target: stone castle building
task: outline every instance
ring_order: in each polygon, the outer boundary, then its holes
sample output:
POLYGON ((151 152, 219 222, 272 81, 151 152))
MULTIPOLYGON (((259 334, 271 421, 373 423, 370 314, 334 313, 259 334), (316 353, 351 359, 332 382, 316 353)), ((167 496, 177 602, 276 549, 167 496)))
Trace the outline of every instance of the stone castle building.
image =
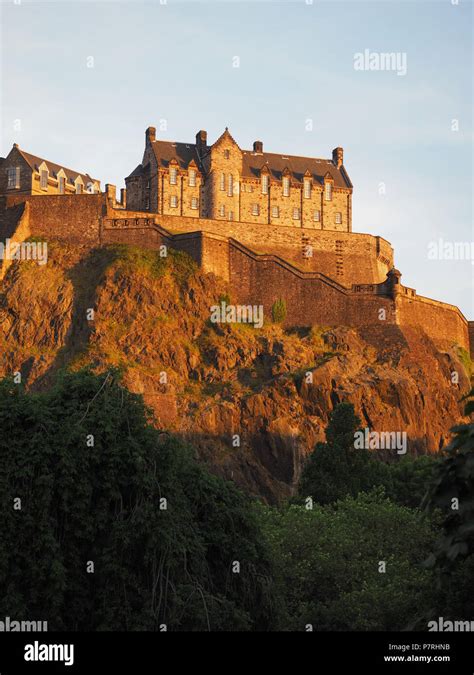
POLYGON ((198 131, 195 144, 157 140, 155 127, 146 129, 146 143, 142 162, 126 179, 128 208, 164 215, 266 224, 348 232, 352 230, 352 184, 343 164, 343 149, 339 147, 333 150, 331 159, 319 159, 264 152, 262 141, 254 141, 252 150, 242 150, 227 130, 211 145, 207 145, 207 131, 198 131))
POLYGON ((18 144, 14 144, 8 156, 0 159, 0 195, 22 195, 81 194, 85 192, 94 193, 100 192, 100 181, 93 178, 88 174, 69 169, 63 166, 28 153, 21 149, 18 144))

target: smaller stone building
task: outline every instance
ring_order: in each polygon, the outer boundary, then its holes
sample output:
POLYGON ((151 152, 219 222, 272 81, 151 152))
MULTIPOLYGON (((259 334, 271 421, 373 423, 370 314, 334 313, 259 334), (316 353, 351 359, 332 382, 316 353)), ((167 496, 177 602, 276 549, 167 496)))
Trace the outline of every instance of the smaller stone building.
POLYGON ((61 195, 89 193, 100 193, 100 181, 93 178, 88 174, 69 169, 63 166, 28 153, 21 149, 18 144, 14 144, 9 154, 0 161, 0 195, 6 196, 19 195, 61 195))

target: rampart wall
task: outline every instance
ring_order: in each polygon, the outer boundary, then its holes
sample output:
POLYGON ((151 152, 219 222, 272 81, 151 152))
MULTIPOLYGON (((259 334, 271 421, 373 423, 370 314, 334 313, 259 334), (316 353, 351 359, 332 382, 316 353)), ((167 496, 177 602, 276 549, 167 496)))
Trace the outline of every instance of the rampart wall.
POLYGON ((382 315, 387 323, 403 325, 417 325, 438 342, 456 342, 473 353, 474 323, 469 324, 457 307, 416 295, 415 290, 400 285, 400 292, 393 294, 386 283, 388 270, 393 266, 393 249, 386 240, 367 234, 315 231, 298 228, 156 215, 113 208, 107 194, 53 195, 28 198, 18 196, 0 200, 0 234, 4 237, 14 235, 21 240, 31 235, 63 239, 69 242, 95 246, 113 243, 133 244, 146 248, 158 248, 163 244, 186 252, 207 272, 212 272, 228 281, 235 300, 242 304, 262 304, 267 317, 271 315, 271 307, 276 299, 283 298, 287 305, 287 324, 305 326, 313 324, 361 326, 380 323, 382 315))

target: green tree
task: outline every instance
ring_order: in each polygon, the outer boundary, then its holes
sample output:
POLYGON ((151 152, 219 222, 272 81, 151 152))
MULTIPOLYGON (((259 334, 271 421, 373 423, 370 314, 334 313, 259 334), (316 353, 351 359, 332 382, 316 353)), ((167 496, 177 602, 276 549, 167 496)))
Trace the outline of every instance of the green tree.
POLYGON ((354 449, 354 434, 360 427, 360 420, 355 414, 353 405, 348 403, 342 403, 337 405, 331 414, 330 419, 326 432, 327 443, 318 443, 307 461, 303 470, 298 490, 299 495, 303 499, 310 496, 319 503, 326 504, 334 502, 348 495, 356 496, 359 492, 368 490, 377 485, 388 485, 390 481, 389 467, 373 457, 368 449, 354 449))
POLYGON ((332 505, 324 506, 314 504, 312 510, 296 504, 282 510, 266 509, 262 519, 266 539, 274 552, 274 558, 279 564, 277 587, 284 592, 287 611, 285 625, 287 630, 304 631, 307 624, 311 624, 314 630, 401 630, 414 623, 422 612, 427 612, 433 601, 433 573, 421 565, 432 544, 434 535, 430 521, 421 512, 396 505, 384 496, 383 489, 379 488, 368 494, 364 493, 355 498, 348 497, 332 505))
POLYGON ((86 371, 63 375, 49 393, 27 394, 10 381, 0 381, 0 496, 3 514, 0 524, 0 615, 49 621, 49 629, 82 630, 154 630, 164 623, 172 630, 270 629, 275 619, 276 607, 272 594, 272 563, 262 538, 252 503, 230 483, 210 474, 197 463, 190 448, 151 427, 141 398, 120 387, 116 372, 98 376, 86 371), (234 561, 240 562, 240 573, 234 573, 234 561))
MULTIPOLYGON (((447 456, 440 465, 433 486, 426 499, 425 506, 430 511, 438 509, 444 514, 443 532, 428 562, 429 565, 438 565, 442 568, 449 570, 461 560, 473 555, 474 549, 474 422, 453 427, 454 438, 446 449, 447 456)), ((474 412, 474 388, 463 398, 468 400, 464 410, 466 417, 474 412)))

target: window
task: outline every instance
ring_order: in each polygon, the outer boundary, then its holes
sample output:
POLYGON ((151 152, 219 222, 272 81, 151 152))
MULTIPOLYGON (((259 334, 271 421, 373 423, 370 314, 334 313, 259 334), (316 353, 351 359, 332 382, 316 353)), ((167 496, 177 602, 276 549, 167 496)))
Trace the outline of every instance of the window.
POLYGON ((220 178, 220 190, 224 191, 225 189, 225 174, 223 173, 221 173, 220 178))
POLYGON ((254 216, 258 216, 260 212, 259 205, 257 204, 252 204, 252 215, 254 216))
POLYGON ((177 184, 177 170, 175 167, 171 167, 170 170, 169 177, 170 175, 170 184, 175 185, 177 184))
POLYGON ((331 201, 332 199, 332 187, 333 187, 331 182, 326 182, 325 185, 325 200, 327 201, 331 201))
POLYGON ((195 197, 194 196, 191 200, 191 209, 198 209, 198 199, 195 197))
POLYGON ((294 208, 293 211, 293 219, 298 220, 300 219, 300 209, 298 208, 294 208))
POLYGON ((229 196, 233 196, 233 176, 229 174, 228 179, 228 184, 227 195, 229 196))
POLYGON ((147 197, 145 204, 145 209, 148 210, 150 209, 150 199, 147 197))
POLYGON ((219 208, 219 214, 221 217, 225 217, 225 206, 223 205, 222 204, 219 208))
POLYGON ((83 190, 83 186, 82 183, 78 182, 76 184, 76 194, 82 194, 83 190))
POLYGON ((11 167, 7 169, 7 180, 8 178, 7 186, 9 189, 18 188, 20 187, 20 167, 11 167))
POLYGON ((335 223, 338 224, 342 224, 342 213, 340 212, 336 212, 335 217, 335 223))
POLYGON ((321 213, 319 210, 315 210, 313 214, 313 220, 316 222, 320 222, 321 218, 321 213))
POLYGON ((189 173, 189 186, 193 187, 196 186, 196 171, 194 170, 190 170, 189 173))
POLYGON ((176 195, 172 195, 170 198, 170 207, 173 208, 177 208, 178 204, 178 198, 176 195))
POLYGON ((60 176, 58 180, 58 185, 60 195, 65 193, 65 178, 64 176, 60 176))
POLYGON ((41 189, 46 190, 47 190, 48 184, 48 171, 46 170, 41 170, 40 175, 40 185, 41 189))
POLYGON ((233 211, 229 211, 228 219, 229 221, 233 221, 233 211))
POLYGON ((225 159, 229 159, 230 157, 230 151, 228 150, 224 150, 224 157, 225 159))
POLYGON ((279 207, 277 206, 273 206, 272 209, 272 218, 279 218, 279 207))
POLYGON ((305 179, 304 182, 304 198, 308 199, 311 198, 311 181, 307 179, 305 179))
POLYGON ((268 194, 269 186, 269 176, 265 174, 261 176, 261 180, 262 194, 268 194))
POLYGON ((283 196, 289 196, 290 192, 290 181, 289 177, 284 177, 283 180, 283 196))

